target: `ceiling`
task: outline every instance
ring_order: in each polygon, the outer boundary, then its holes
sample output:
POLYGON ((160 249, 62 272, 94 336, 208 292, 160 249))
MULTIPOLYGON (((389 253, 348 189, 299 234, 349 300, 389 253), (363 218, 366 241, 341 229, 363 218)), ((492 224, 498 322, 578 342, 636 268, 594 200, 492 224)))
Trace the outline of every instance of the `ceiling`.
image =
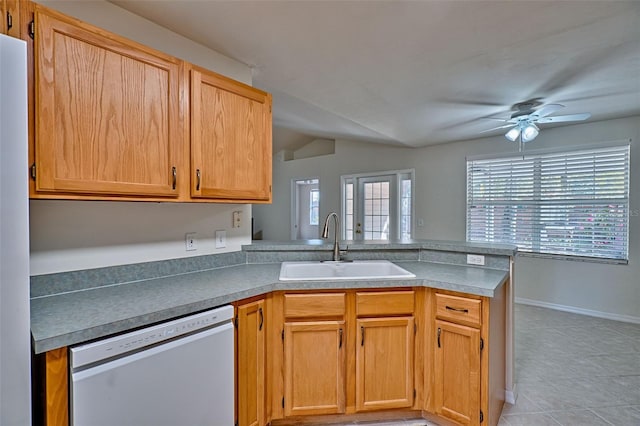
POLYGON ((567 106, 555 115, 591 112, 590 121, 640 115, 640 1, 391 1, 294 1, 112 0, 117 5, 252 67, 253 85, 274 94, 274 150, 294 146, 306 138, 343 138, 416 147, 501 134, 505 131, 479 133, 500 124, 486 117, 509 118, 514 103, 535 99, 539 103, 560 103, 567 106))

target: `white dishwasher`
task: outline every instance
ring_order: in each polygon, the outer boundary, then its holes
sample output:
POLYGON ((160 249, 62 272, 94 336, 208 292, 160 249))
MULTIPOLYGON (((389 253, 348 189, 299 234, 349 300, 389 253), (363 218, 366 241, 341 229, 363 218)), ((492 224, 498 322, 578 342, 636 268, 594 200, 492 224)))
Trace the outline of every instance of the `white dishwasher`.
POLYGON ((234 355, 233 306, 219 308, 92 343, 72 347, 70 351, 71 377, 70 411, 72 426, 232 426, 234 422, 234 355))

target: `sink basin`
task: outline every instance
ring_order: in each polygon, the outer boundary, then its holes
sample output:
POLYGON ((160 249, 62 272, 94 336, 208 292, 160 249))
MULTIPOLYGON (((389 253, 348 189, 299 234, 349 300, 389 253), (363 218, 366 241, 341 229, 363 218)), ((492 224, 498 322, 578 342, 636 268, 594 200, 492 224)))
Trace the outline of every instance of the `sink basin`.
POLYGON ((391 262, 384 260, 373 260, 371 261, 335 262, 315 262, 311 261, 291 262, 283 262, 281 267, 279 280, 284 281, 337 280, 387 279, 413 278, 416 275, 391 262))

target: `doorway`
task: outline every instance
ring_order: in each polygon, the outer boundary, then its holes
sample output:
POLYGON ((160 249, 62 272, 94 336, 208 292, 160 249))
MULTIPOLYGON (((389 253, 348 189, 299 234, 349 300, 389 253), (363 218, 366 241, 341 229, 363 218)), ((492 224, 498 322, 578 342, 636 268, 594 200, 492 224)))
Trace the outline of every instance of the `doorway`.
POLYGON ((320 237, 319 228, 320 202, 319 178, 308 178, 304 179, 293 179, 292 182, 291 240, 301 240, 316 239, 320 237))

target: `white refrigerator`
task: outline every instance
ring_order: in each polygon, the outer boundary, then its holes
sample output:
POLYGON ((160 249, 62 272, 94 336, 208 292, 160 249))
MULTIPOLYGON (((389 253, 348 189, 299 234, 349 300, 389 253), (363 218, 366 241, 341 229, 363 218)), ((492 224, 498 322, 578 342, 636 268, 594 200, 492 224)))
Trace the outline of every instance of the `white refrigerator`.
POLYGON ((26 46, 23 41, 0 34, 0 426, 26 426, 31 424, 30 318, 29 291, 29 231, 27 141, 27 115, 26 46))

